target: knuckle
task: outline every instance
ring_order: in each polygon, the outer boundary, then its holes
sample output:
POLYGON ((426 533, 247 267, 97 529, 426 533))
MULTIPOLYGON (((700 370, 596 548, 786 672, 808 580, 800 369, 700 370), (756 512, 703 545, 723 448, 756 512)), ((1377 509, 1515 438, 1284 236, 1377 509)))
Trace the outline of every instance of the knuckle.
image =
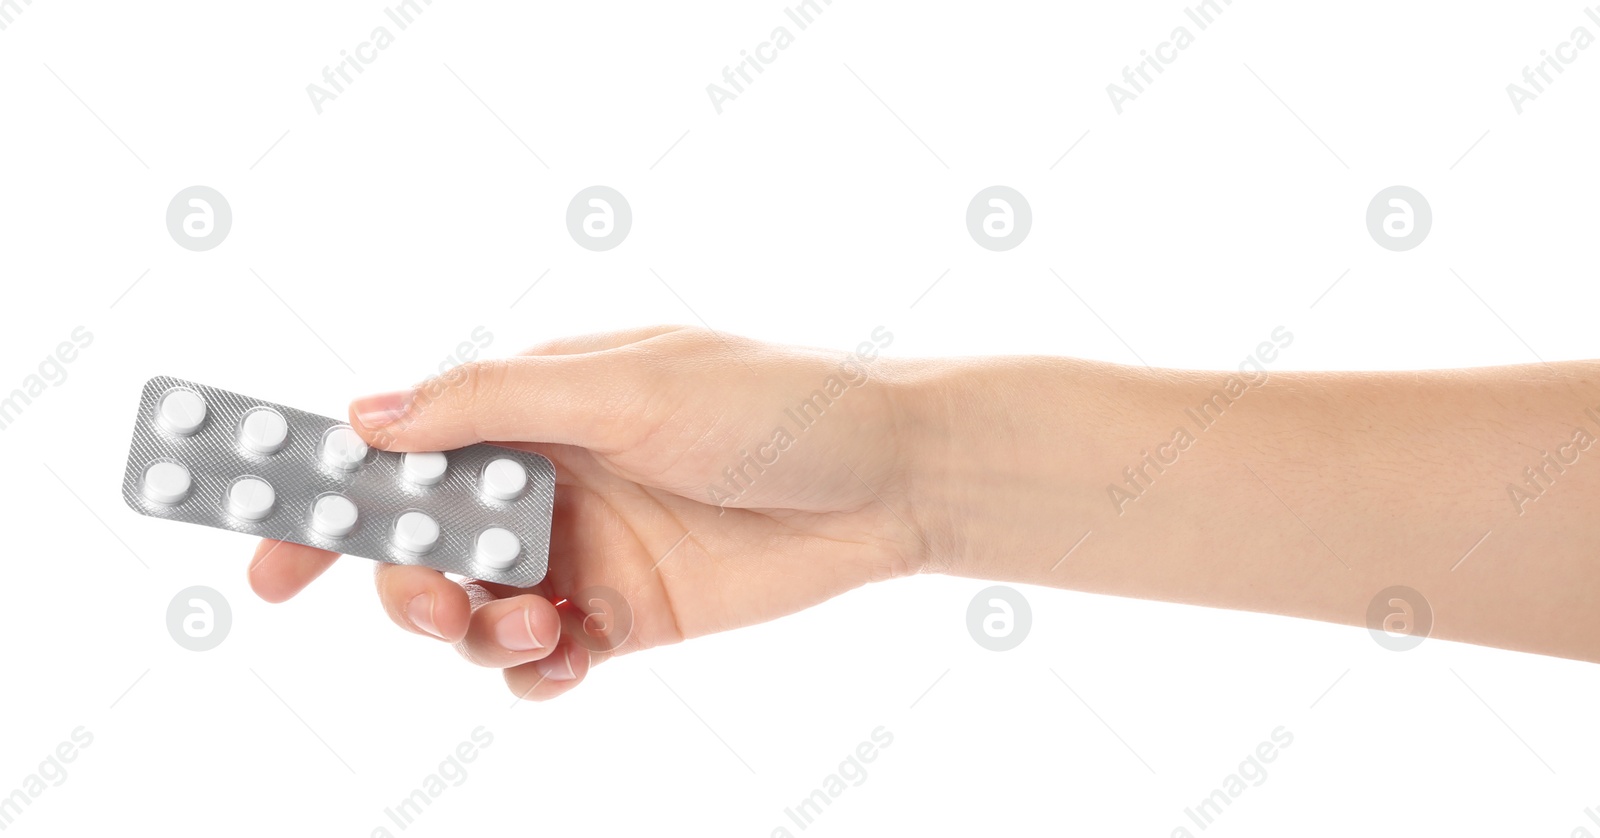
POLYGON ((478 406, 498 399, 506 382, 508 363, 501 359, 486 359, 469 362, 454 368, 447 376, 454 374, 456 378, 455 387, 459 400, 469 406, 478 406))
POLYGON ((706 327, 691 327, 683 331, 684 341, 688 348, 696 352, 703 352, 709 350, 718 350, 724 347, 723 339, 719 334, 706 327))
POLYGON ((452 399, 457 412, 472 417, 485 415, 499 408, 506 400, 511 368, 509 361, 501 358, 469 362, 452 370, 457 379, 450 389, 454 395, 452 399))

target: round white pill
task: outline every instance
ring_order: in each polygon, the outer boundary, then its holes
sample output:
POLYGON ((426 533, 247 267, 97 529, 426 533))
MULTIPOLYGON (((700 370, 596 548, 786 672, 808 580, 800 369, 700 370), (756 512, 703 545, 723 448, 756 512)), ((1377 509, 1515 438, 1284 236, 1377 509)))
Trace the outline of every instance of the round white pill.
POLYGON ((421 486, 433 486, 441 481, 447 469, 448 462, 445 454, 434 452, 413 452, 402 455, 402 475, 407 482, 421 486))
POLYGON ((342 538, 354 530, 359 512, 354 503, 344 496, 335 494, 322 496, 315 502, 312 512, 312 527, 316 532, 331 538, 342 538))
POLYGON ((173 462, 161 461, 151 464, 144 473, 142 484, 142 493, 148 499, 154 502, 167 505, 177 504, 186 498, 191 487, 191 475, 186 467, 173 462))
POLYGON ((359 467, 368 453, 368 447, 355 431, 347 425, 340 425, 329 429, 323 436, 321 458, 325 464, 338 470, 351 471, 359 467))
POLYGON ((257 454, 268 455, 275 453, 283 446, 287 436, 287 423, 283 416, 272 408, 258 407, 246 413, 240 424, 239 437, 241 444, 248 450, 257 454))
POLYGON ((175 388, 166 392, 160 399, 157 410, 157 420, 161 427, 174 434, 185 436, 191 435, 201 427, 207 415, 207 408, 204 400, 196 391, 186 388, 175 388))
POLYGON ((520 544, 516 536, 504 528, 492 527, 479 534, 474 547, 474 559, 479 565, 498 570, 505 570, 514 564, 520 552, 520 544))
POLYGON ((234 516, 245 521, 256 522, 263 520, 271 513, 275 503, 275 492, 272 486, 264 480, 256 477, 242 477, 234 482, 229 490, 227 498, 228 511, 234 516))
POLYGON ((440 531, 436 521, 424 513, 412 511, 403 514, 397 519, 393 534, 393 541, 396 546, 409 553, 418 554, 425 553, 433 548, 439 539, 440 531))
POLYGON ((527 482, 526 472, 520 464, 512 460, 501 458, 490 462, 483 472, 481 483, 482 492, 495 500, 507 501, 514 500, 523 492, 527 482))

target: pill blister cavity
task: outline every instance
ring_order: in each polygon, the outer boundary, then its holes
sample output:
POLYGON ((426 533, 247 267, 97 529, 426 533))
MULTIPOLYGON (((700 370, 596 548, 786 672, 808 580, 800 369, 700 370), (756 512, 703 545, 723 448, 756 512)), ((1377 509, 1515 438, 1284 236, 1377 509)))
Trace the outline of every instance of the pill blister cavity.
POLYGON ((207 413, 206 403, 199 393, 187 388, 175 388, 166 392, 160 399, 157 409, 157 422, 164 429, 171 433, 181 436, 189 436, 196 432, 204 423, 207 413))
POLYGON ((423 512, 412 511, 403 513, 397 520, 392 535, 395 546, 408 553, 421 554, 428 552, 437 544, 440 534, 439 526, 433 518, 423 512))
POLYGON ((434 486, 442 480, 447 470, 448 462, 445 454, 434 452, 415 452, 402 455, 402 475, 407 482, 417 486, 434 486))
POLYGON ((239 436, 241 445, 250 452, 262 455, 272 455, 282 448, 287 438, 288 425, 283 416, 275 410, 265 407, 257 407, 246 413, 240 423, 239 436))
POLYGON ((331 468, 342 471, 353 471, 360 467, 368 453, 368 447, 355 431, 346 424, 330 428, 323 437, 321 456, 323 462, 331 468))
POLYGON ((354 530, 358 517, 357 507, 352 501, 342 495, 330 494, 318 498, 313 506, 311 526, 316 532, 330 538, 342 538, 348 535, 354 530))
POLYGON ((504 501, 514 500, 521 495, 527 485, 527 473, 521 464, 511 459, 501 458, 492 461, 486 466, 481 479, 481 488, 484 495, 495 500, 504 501))
POLYGON ((230 486, 227 497, 228 511, 236 518, 249 522, 258 522, 268 517, 275 506, 276 494, 272 486, 260 477, 247 476, 238 479, 230 486))
POLYGON ((505 570, 510 568, 516 561, 521 551, 519 540, 511 531, 498 527, 491 527, 479 534, 474 545, 474 560, 482 566, 496 570, 505 570))
POLYGON ((143 475, 141 486, 144 497, 153 502, 165 505, 174 505, 180 503, 188 496, 192 483, 190 472, 186 467, 177 463, 166 461, 159 461, 149 465, 143 475))

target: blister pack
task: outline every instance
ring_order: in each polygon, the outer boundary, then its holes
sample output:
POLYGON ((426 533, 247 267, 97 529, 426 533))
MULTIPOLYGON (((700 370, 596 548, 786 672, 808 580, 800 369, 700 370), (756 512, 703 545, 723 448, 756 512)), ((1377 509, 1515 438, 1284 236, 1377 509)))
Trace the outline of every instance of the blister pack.
POLYGON ((123 483, 123 498, 132 509, 144 515, 192 523, 311 546, 390 563, 420 565, 507 585, 528 588, 544 579, 548 562, 556 474, 549 459, 534 453, 482 443, 447 452, 401 454, 369 448, 346 422, 174 378, 151 378, 142 392, 123 483))

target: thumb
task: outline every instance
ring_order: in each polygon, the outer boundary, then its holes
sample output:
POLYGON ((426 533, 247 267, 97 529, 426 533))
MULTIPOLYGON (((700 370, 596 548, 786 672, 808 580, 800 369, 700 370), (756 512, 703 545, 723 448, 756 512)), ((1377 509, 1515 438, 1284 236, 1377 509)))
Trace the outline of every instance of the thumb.
POLYGON ((351 425, 371 446, 392 451, 445 451, 484 441, 562 443, 607 453, 622 448, 632 405, 643 403, 647 378, 635 363, 613 355, 525 356, 465 363, 410 389, 354 399, 349 411, 351 425))

